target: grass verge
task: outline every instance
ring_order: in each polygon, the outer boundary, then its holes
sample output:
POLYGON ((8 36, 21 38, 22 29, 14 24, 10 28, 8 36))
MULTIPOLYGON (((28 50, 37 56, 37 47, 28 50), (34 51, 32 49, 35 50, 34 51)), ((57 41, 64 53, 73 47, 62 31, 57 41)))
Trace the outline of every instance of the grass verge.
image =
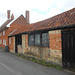
POLYGON ((36 57, 32 57, 26 56, 20 53, 18 53, 17 56, 23 58, 23 59, 32 61, 38 64, 40 64, 47 67, 51 67, 57 69, 58 70, 62 69, 62 67, 58 65, 51 63, 53 62, 48 62, 43 59, 40 60, 35 58, 36 57))

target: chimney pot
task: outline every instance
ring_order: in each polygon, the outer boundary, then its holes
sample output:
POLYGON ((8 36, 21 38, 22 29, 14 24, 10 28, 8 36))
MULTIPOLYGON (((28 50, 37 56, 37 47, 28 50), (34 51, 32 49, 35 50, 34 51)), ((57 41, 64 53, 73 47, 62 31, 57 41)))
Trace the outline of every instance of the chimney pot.
POLYGON ((7 10, 7 18, 10 19, 10 10, 7 10))
POLYGON ((28 26, 29 23, 29 11, 27 9, 26 14, 26 22, 28 26))
POLYGON ((12 21, 14 19, 14 15, 12 13, 11 18, 12 21))

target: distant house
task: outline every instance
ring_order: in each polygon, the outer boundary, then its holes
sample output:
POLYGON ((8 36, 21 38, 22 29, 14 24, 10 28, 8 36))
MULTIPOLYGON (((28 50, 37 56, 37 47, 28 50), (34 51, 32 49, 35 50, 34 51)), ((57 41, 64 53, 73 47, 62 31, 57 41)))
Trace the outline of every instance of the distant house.
POLYGON ((75 36, 75 8, 74 8, 70 10, 55 16, 50 18, 43 21, 38 22, 36 23, 30 24, 26 26, 22 26, 14 31, 13 33, 9 34, 9 42, 11 38, 12 39, 10 45, 9 44, 10 50, 11 51, 12 49, 12 52, 17 53, 17 52, 25 54, 23 53, 30 53, 37 56, 37 57, 41 57, 41 58, 57 62, 62 63, 67 66, 67 65, 71 66, 75 65, 74 62, 75 64, 75 52, 74 48, 75 50, 74 44, 75 46, 75 38, 74 40, 75 36))
POLYGON ((14 15, 12 14, 10 19, 10 10, 8 10, 7 13, 7 20, 1 25, 0 30, 0 47, 6 47, 4 46, 8 45, 8 29, 9 27, 7 25, 14 20, 14 15))
MULTIPOLYGON (((30 22, 26 20, 29 19, 27 17, 29 16, 27 16, 25 19, 23 15, 20 16, 16 19, 14 19, 14 15, 12 14, 10 19, 10 10, 8 10, 7 13, 7 18, 6 22, 3 23, 0 28, 0 47, 4 47, 5 49, 5 46, 10 44, 10 41, 9 43, 8 38, 9 40, 8 35, 12 33, 16 30, 22 26, 24 26, 30 23, 27 22, 30 22), (27 18, 27 19, 26 19, 26 18, 27 18)), ((30 14, 29 13, 29 11, 26 11, 26 15, 30 14)), ((10 38, 10 40, 11 40, 11 39, 10 38)), ((10 48, 10 47, 9 46, 9 48, 10 48)))

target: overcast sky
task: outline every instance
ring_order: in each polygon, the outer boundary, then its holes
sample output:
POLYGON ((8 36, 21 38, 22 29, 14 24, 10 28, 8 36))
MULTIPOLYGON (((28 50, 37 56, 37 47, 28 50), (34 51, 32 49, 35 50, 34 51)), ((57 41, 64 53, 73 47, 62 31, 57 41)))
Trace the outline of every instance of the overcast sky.
POLYGON ((75 0, 0 0, 0 26, 4 21, 5 23, 5 21, 7 18, 7 10, 11 10, 11 15, 13 13, 15 17, 16 18, 20 16, 22 13, 25 17, 25 11, 28 10, 30 11, 30 23, 32 23, 46 19, 61 13, 65 11, 69 10, 75 7, 75 0))

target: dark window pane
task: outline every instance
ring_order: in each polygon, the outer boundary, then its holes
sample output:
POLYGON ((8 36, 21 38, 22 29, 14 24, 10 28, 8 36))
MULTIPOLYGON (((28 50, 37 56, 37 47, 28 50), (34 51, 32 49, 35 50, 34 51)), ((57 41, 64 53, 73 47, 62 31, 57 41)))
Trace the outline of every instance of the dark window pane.
POLYGON ((20 43, 18 44, 22 45, 22 35, 19 36, 19 41, 20 43))
POLYGON ((48 33, 43 33, 42 36, 42 45, 44 46, 48 46, 48 44, 49 38, 48 33))
POLYGON ((18 35, 17 37, 18 41, 18 45, 22 45, 22 35, 18 35))
POLYGON ((40 45, 40 34, 35 34, 35 45, 40 45))
POLYGON ((34 45, 34 36, 33 35, 29 35, 29 45, 34 45))

